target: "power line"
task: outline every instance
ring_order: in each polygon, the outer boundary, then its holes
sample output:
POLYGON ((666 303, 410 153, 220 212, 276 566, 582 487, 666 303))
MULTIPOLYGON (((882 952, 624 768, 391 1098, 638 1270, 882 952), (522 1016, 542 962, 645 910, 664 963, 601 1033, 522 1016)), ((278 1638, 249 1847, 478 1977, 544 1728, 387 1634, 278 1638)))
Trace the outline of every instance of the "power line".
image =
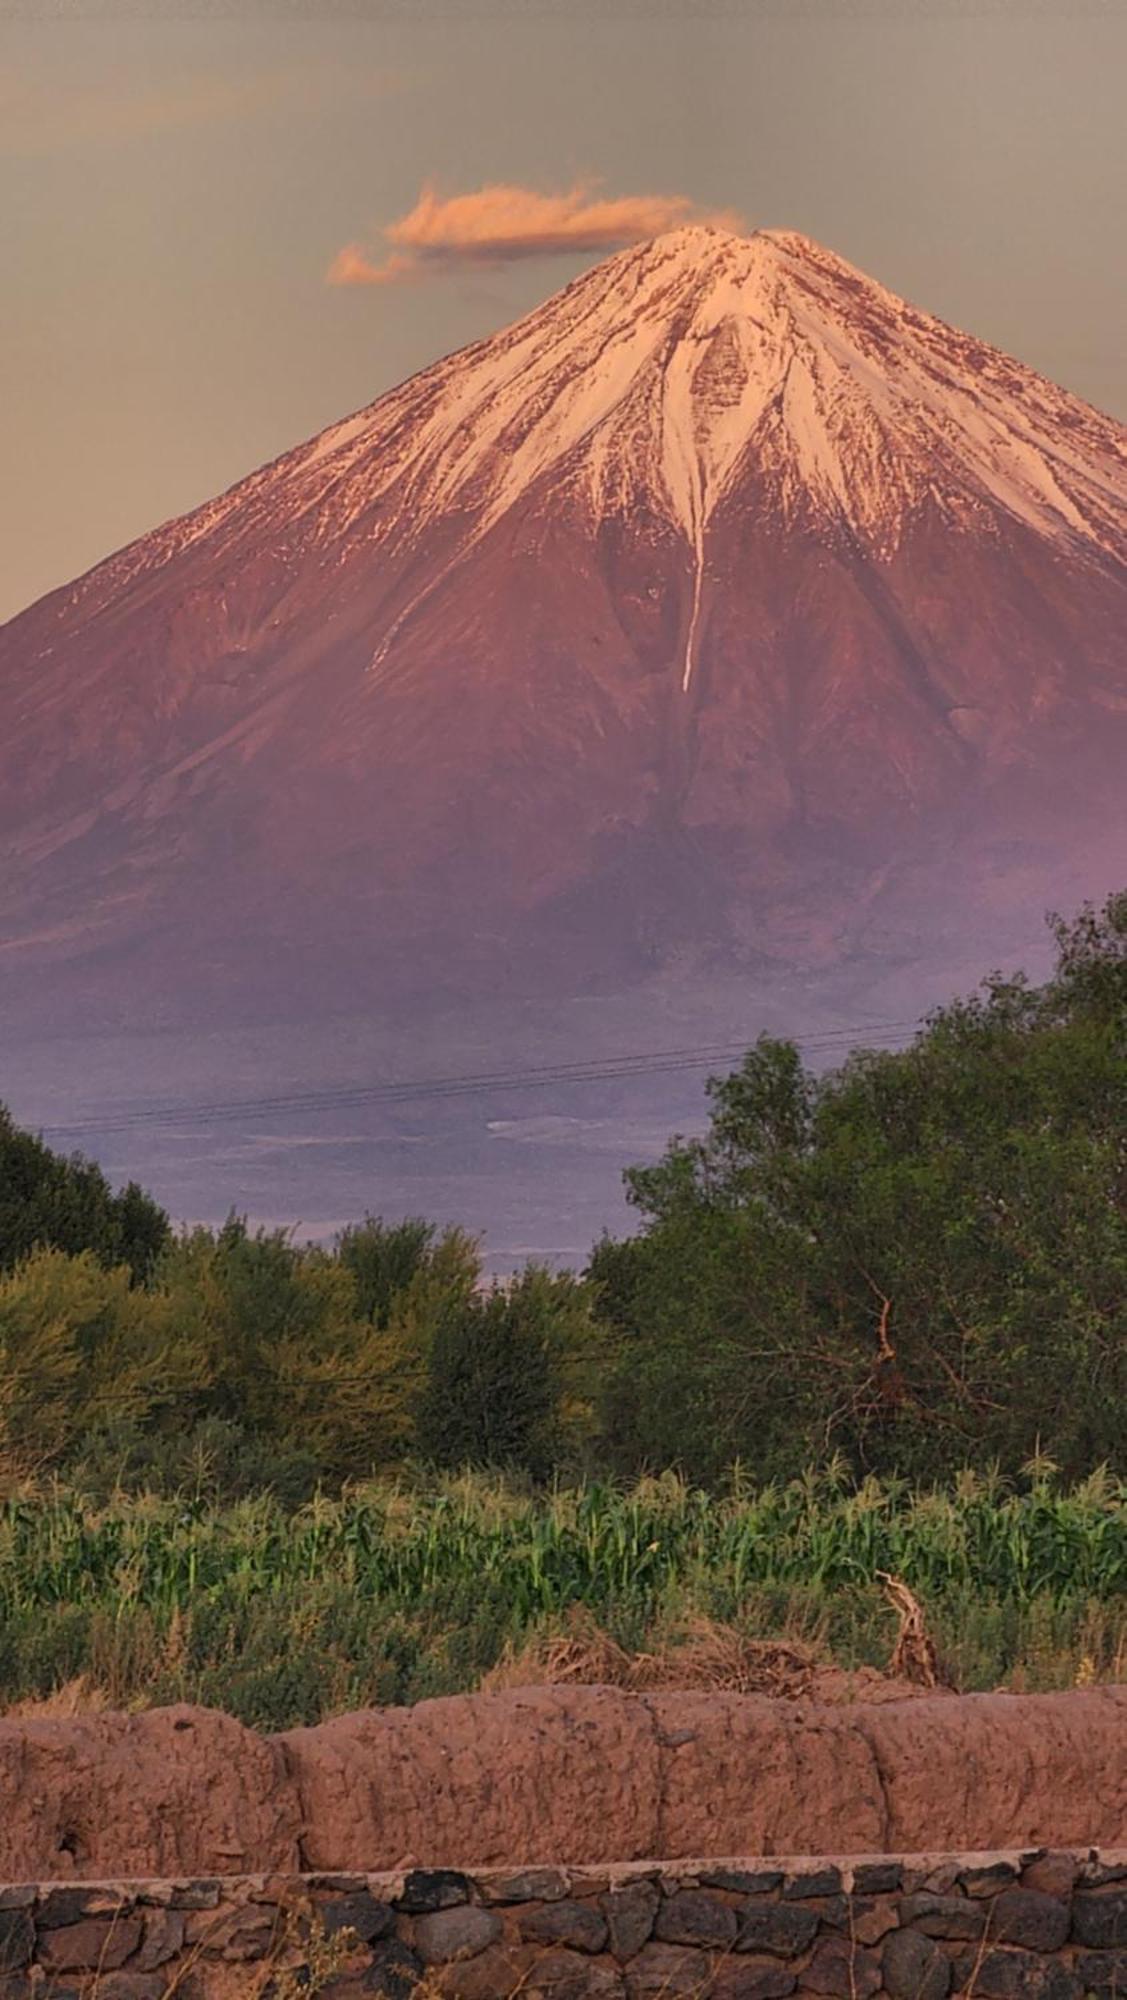
MULTIPOLYGON (((91 1116, 42 1128, 45 1137, 75 1136, 98 1132, 135 1130, 181 1123, 200 1124, 227 1123, 253 1117, 288 1116, 408 1101, 432 1101, 504 1090, 525 1090, 691 1072, 719 1063, 740 1061, 751 1044, 746 1040, 619 1055, 611 1057, 465 1075, 386 1080, 368 1085, 340 1086, 330 1089, 196 1102, 185 1100, 102 1116, 91 1116)), ((829 1052, 860 1042, 862 1046, 893 1047, 919 1028, 919 1019, 861 1023, 792 1039, 802 1051, 829 1052)))
MULTIPOLYGON (((110 1117, 92 1117, 44 1128, 45 1135, 138 1127, 179 1121, 220 1122, 251 1116, 299 1113, 419 1099, 428 1100, 480 1093, 487 1090, 545 1088, 557 1083, 584 1083, 690 1071, 718 1061, 737 1061, 745 1055, 750 1043, 742 1041, 531 1067, 522 1071, 509 1070, 435 1078, 391 1079, 372 1085, 341 1086, 333 1089, 200 1102, 189 1100, 148 1107, 110 1117)), ((868 1031, 881 1046, 919 1027, 918 1021, 861 1024, 795 1040, 798 1046, 813 1051, 835 1048, 868 1031)))

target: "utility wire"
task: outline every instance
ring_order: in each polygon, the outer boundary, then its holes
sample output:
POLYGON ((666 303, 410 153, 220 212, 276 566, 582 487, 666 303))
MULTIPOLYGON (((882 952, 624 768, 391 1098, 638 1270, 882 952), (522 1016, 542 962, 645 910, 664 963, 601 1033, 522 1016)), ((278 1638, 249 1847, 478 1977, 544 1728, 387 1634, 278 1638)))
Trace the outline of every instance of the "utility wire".
MULTIPOLYGON (((368 1085, 341 1086, 330 1089, 198 1102, 188 1100, 74 1120, 42 1128, 44 1137, 74 1136, 98 1132, 135 1130, 174 1124, 221 1124, 253 1117, 301 1115, 368 1105, 440 1100, 503 1090, 524 1090, 690 1072, 720 1063, 741 1061, 751 1044, 746 1040, 620 1055, 607 1058, 436 1078, 390 1079, 368 1085)), ((845 1046, 894 1047, 921 1026, 919 1019, 862 1023, 791 1039, 805 1052, 831 1052, 845 1046)))

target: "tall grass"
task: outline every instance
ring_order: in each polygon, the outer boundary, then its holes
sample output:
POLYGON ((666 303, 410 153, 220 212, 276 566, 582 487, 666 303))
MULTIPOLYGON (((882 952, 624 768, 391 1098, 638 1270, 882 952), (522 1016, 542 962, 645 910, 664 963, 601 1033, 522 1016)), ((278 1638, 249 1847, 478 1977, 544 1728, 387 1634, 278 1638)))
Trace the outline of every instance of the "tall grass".
POLYGON ((218 1703, 260 1726, 277 1727, 371 1701, 401 1701, 472 1686, 505 1649, 581 1604, 623 1644, 640 1646, 690 1612, 725 1620, 750 1633, 803 1635, 847 1666, 885 1661, 893 1627, 875 1578, 882 1569, 900 1574, 921 1597, 964 1686, 1046 1686, 1119 1673, 1127 1653, 1127 1486, 1101 1473, 1067 1492, 1041 1477, 1022 1491, 966 1474, 952 1490, 915 1492, 895 1481, 845 1490, 830 1475, 757 1490, 736 1475, 727 1494, 710 1496, 668 1476, 624 1490, 597 1483, 538 1496, 478 1477, 423 1488, 371 1486, 288 1513, 266 1494, 224 1509, 182 1499, 124 1498, 100 1509, 67 1489, 10 1499, 0 1507, 0 1702, 41 1697, 78 1676, 117 1703, 184 1698, 218 1703))

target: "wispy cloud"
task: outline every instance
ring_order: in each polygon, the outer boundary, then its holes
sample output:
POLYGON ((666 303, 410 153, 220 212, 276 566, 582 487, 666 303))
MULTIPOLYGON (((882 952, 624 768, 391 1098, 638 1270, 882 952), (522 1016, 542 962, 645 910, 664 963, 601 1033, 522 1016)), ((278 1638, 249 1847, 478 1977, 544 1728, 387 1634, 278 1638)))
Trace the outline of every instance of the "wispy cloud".
POLYGON ((336 285, 393 285, 468 266, 494 265, 537 256, 618 249, 687 223, 706 221, 738 229, 741 219, 730 211, 704 211, 684 195, 641 195, 599 199, 590 184, 580 184, 564 192, 546 194, 511 184, 492 184, 468 193, 442 198, 433 186, 425 186, 411 211, 382 230, 383 247, 374 252, 358 242, 347 243, 337 254, 327 272, 327 282, 336 285))
MULTIPOLYGON (((307 108, 334 82, 330 75, 311 77, 308 69, 293 64, 247 74, 201 71, 159 80, 151 76, 95 76, 79 83, 15 68, 0 68, 0 154, 33 157, 90 145, 116 145, 186 129, 248 119, 261 112, 303 103, 307 108)), ((391 87, 392 79, 379 76, 366 79, 372 91, 391 87)))

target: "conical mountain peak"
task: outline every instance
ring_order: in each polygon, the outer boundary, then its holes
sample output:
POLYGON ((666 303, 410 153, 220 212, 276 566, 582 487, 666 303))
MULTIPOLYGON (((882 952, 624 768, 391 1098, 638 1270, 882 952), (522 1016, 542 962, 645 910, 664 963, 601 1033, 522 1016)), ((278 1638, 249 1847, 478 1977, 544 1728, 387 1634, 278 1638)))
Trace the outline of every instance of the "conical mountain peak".
MULTIPOLYGON (((445 989, 461 951, 490 978, 499 937, 518 974, 540 952, 583 982, 692 952, 755 954, 820 917, 822 947, 903 868, 909 938, 947 896, 963 908, 981 858, 1049 839, 1048 803, 1067 833, 1104 797, 1100 853, 1127 826, 1127 448, 1122 428, 1004 355, 918 310, 798 232, 690 226, 617 253, 503 330, 439 361, 194 512, 164 526, 0 629, 0 794, 10 836, 0 880, 5 935, 26 958, 94 945, 106 980, 120 944, 125 992, 146 937, 164 982, 174 939, 183 984, 234 966, 251 994, 315 965, 319 991, 349 977, 364 1000, 394 976, 445 989)), ((1039 874, 1014 863, 1014 894, 1049 898, 1039 874)), ((990 882, 987 909, 1003 905, 1010 878, 990 882)))
POLYGON ((786 228, 761 227, 741 233, 719 224, 704 222, 681 225, 621 252, 574 282, 579 285, 617 267, 667 281, 674 272, 682 274, 685 281, 705 289, 712 282, 726 280, 739 286, 749 305, 757 287, 768 287, 788 276, 799 277, 817 272, 846 274, 875 293, 892 297, 860 270, 800 231, 786 228))
MULTIPOLYGON (((367 551, 371 561, 440 530, 461 558, 517 506, 540 504, 573 508, 593 527, 642 509, 683 538, 700 573, 709 523, 723 503, 754 491, 776 517, 827 538, 856 538, 872 557, 888 560, 920 507, 930 506, 955 527, 995 509, 1051 538, 1084 545, 1095 560, 1122 556, 1126 480, 1121 429, 1008 357, 922 313, 799 231, 763 227, 743 236, 715 224, 693 222, 622 251, 589 269, 518 322, 437 363, 216 499, 143 539, 77 585, 71 601, 115 592, 139 571, 157 570, 198 544, 221 551, 250 531, 319 561, 327 547, 367 551)), ((374 650, 384 659, 402 628, 395 621, 374 650)))
POLYGON ((741 232, 712 221, 696 221, 676 225, 647 240, 652 244, 684 248, 687 254, 697 253, 706 254, 710 247, 716 248, 725 244, 747 242, 753 232, 741 232))

